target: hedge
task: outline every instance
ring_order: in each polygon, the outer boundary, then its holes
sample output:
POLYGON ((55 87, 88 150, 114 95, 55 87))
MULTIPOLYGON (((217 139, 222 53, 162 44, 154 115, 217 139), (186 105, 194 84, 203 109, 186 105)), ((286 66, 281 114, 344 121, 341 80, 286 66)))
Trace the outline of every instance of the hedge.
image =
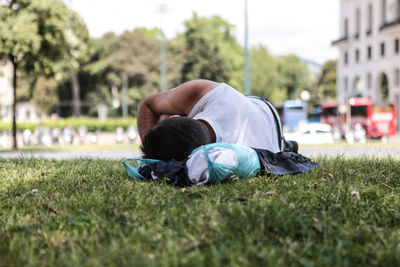
MULTIPOLYGON (((70 118, 51 120, 47 120, 35 123, 33 122, 17 122, 17 130, 22 131, 28 129, 32 131, 37 127, 41 125, 46 126, 50 128, 60 128, 61 130, 68 126, 73 126, 76 130, 79 126, 83 125, 87 127, 88 131, 95 131, 97 130, 105 132, 111 132, 115 131, 119 127, 123 127, 125 131, 131 125, 137 127, 136 118, 117 118, 109 119, 102 121, 96 118, 84 117, 79 118, 70 118)), ((0 131, 11 131, 13 125, 9 122, 0 122, 0 131)))

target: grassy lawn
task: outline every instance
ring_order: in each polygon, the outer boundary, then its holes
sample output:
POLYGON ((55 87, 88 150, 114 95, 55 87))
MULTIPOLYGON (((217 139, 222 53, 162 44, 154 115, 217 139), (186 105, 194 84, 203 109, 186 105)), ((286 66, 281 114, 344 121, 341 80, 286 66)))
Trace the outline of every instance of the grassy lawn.
POLYGON ((317 159, 323 166, 309 173, 294 176, 274 177, 262 176, 240 181, 201 187, 175 188, 161 182, 144 182, 131 180, 125 172, 121 163, 116 161, 73 160, 67 161, 23 160, 0 161, 0 266, 63 266, 132 265, 177 266, 181 265, 200 266, 285 266, 289 265, 324 266, 358 266, 373 265, 400 266, 400 160, 391 158, 350 159, 339 157, 317 159), (359 197, 352 195, 352 191, 359 191, 359 197))

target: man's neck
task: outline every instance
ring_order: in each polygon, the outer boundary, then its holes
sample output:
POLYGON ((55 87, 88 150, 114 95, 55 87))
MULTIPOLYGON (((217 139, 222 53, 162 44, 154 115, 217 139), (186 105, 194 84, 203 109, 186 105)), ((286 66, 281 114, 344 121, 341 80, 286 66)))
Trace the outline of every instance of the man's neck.
POLYGON ((210 143, 215 143, 216 141, 216 135, 213 129, 209 124, 207 121, 201 120, 197 120, 202 123, 202 124, 206 129, 208 133, 209 137, 210 143))

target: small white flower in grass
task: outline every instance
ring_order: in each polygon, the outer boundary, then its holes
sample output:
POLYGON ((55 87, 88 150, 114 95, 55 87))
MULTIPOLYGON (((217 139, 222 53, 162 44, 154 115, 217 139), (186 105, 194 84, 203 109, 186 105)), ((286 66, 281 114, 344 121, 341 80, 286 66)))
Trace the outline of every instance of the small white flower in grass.
POLYGON ((353 198, 353 200, 358 200, 356 201, 360 200, 360 193, 357 191, 353 190, 352 192, 351 190, 351 194, 353 198))
POLYGON ((293 184, 296 185, 297 184, 296 181, 293 181, 293 184))
POLYGON ((38 189, 32 189, 31 192, 32 195, 37 195, 38 193, 38 189))
POLYGON ((274 190, 270 191, 269 191, 264 194, 266 195, 272 195, 276 194, 276 191, 274 190))

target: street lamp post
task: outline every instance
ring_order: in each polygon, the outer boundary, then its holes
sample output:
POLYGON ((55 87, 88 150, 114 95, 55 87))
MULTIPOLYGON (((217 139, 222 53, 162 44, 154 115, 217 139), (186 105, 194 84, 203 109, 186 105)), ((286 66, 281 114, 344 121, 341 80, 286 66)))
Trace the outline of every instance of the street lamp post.
POLYGON ((245 15, 244 13, 245 19, 245 37, 244 66, 244 91, 246 95, 249 95, 251 91, 250 88, 250 69, 248 41, 249 38, 248 33, 248 17, 247 0, 245 0, 245 11, 244 9, 245 15))
POLYGON ((164 4, 160 4, 159 8, 161 24, 160 28, 161 32, 160 52, 160 91, 162 92, 166 90, 166 42, 164 33, 162 29, 163 19, 163 15, 164 15, 166 11, 166 7, 164 4))
POLYGON ((123 117, 126 118, 128 117, 128 104, 129 106, 128 99, 128 92, 127 94, 128 86, 128 78, 126 74, 123 74, 122 95, 122 109, 123 117))

